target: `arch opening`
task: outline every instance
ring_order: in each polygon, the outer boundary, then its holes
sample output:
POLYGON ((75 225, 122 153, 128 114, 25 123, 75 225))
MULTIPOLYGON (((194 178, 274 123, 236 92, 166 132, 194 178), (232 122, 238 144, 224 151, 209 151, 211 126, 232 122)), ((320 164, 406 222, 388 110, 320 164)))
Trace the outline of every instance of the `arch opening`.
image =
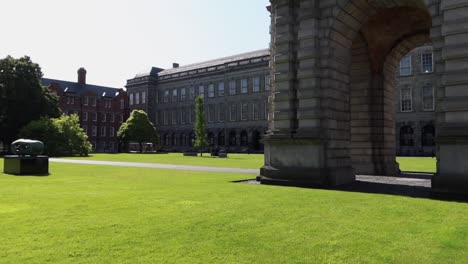
MULTIPOLYGON (((396 76, 400 61, 410 50, 430 41, 430 32, 432 25, 432 18, 427 7, 419 1, 407 1, 405 5, 399 6, 387 6, 383 4, 378 8, 367 6, 359 8, 363 14, 369 14, 366 18, 361 20, 355 30, 345 32, 342 28, 338 33, 348 36, 351 41, 337 44, 347 59, 337 59, 338 63, 344 64, 348 68, 347 79, 349 95, 349 119, 343 118, 343 124, 350 127, 349 148, 350 163, 355 174, 378 175, 389 175, 393 176, 399 174, 399 166, 396 161, 397 147, 395 126, 396 120, 396 110, 395 106, 396 94, 396 76), (374 11, 365 13, 370 10, 374 11)), ((343 21, 349 18, 350 14, 343 12, 342 16, 338 15, 337 20, 343 21)), ((354 5, 357 1, 351 1, 350 5, 354 5)))

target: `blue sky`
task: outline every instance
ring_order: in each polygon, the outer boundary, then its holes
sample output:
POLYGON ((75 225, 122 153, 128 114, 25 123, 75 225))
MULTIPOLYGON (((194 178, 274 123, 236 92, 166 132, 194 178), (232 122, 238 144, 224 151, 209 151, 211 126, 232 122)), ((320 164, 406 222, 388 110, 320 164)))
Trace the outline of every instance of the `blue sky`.
POLYGON ((270 4, 268 0, 43 0, 39 1, 23 0, 1 2, 2 13, 0 20, 2 27, 2 39, 0 43, 0 57, 10 55, 16 57, 28 55, 43 68, 44 77, 74 81, 77 77, 76 72, 79 67, 84 67, 88 70, 87 79, 88 83, 117 87, 123 87, 127 79, 132 78, 135 74, 152 66, 170 68, 175 61, 183 65, 268 47, 269 43, 269 14, 265 7, 270 4))

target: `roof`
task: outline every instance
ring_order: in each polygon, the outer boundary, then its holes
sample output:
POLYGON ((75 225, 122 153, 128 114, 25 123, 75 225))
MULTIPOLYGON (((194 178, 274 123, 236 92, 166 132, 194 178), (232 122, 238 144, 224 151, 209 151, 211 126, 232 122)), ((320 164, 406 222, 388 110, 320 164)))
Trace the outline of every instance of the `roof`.
POLYGON ((150 71, 142 72, 136 75, 135 78, 143 77, 148 76, 157 76, 155 75, 162 76, 177 73, 190 71, 202 68, 212 67, 238 61, 246 60, 258 57, 270 56, 270 50, 268 49, 259 50, 240 54, 239 54, 207 61, 198 63, 191 64, 174 68, 163 70, 159 68, 152 67, 150 71))
POLYGON ((121 88, 107 87, 88 84, 82 85, 76 82, 65 81, 61 80, 42 78, 41 81, 42 85, 49 86, 54 83, 59 85, 63 90, 65 92, 80 95, 87 92, 94 92, 99 96, 106 97, 110 97, 112 98, 118 96, 119 93, 124 90, 121 88))

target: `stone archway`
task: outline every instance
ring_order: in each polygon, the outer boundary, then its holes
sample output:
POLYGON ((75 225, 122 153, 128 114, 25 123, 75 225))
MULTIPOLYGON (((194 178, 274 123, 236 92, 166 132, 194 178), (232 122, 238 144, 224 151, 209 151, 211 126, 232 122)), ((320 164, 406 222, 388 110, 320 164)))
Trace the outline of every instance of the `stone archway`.
MULTIPOLYGON (((447 88, 455 94, 468 94, 468 78, 456 73, 468 69, 468 61, 462 54, 468 53, 468 48, 456 47, 456 42, 468 43, 468 37, 456 36, 461 32, 468 33, 468 0, 458 3, 419 0, 397 1, 360 1, 356 0, 340 1, 328 1, 292 0, 286 1, 272 0, 272 22, 271 69, 272 81, 269 131, 265 138, 265 165, 261 170, 260 179, 264 182, 278 181, 327 186, 333 186, 354 181, 356 172, 377 175, 394 175, 399 171, 395 159, 395 120, 394 116, 395 72, 400 58, 412 49, 428 41, 433 40, 436 71, 441 78, 436 84, 438 101, 442 105, 449 95, 447 88)), ((454 127, 468 128, 468 109, 453 105, 451 109, 437 109, 440 131, 437 136, 439 146, 438 157, 438 173, 433 182, 438 191, 461 190, 453 181, 463 181, 468 191, 468 168, 460 163, 450 169, 448 156, 455 154, 459 159, 468 153, 468 134, 454 127), (455 143, 453 136, 459 138, 455 143)), ((468 99, 459 99, 468 105, 468 99)))

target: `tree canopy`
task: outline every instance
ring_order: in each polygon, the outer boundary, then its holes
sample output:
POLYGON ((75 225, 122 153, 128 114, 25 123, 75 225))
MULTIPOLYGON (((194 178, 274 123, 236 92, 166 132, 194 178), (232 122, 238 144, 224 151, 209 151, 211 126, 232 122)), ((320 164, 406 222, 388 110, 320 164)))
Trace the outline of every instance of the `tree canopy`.
POLYGON ((38 119, 42 116, 56 117, 60 117, 60 110, 58 107, 58 98, 55 94, 45 87, 41 86, 40 81, 42 74, 40 66, 32 62, 30 58, 26 56, 18 59, 8 56, 0 61, 0 141, 7 145, 16 139, 20 129, 32 121, 38 119))
POLYGON ((201 155, 202 156, 203 151, 202 149, 207 147, 209 144, 208 145, 206 126, 207 128, 206 121, 206 120, 204 108, 204 101, 203 97, 199 96, 198 95, 195 101, 195 128, 194 126, 195 134, 195 139, 194 146, 200 149, 201 155))
POLYGON ((33 139, 42 141, 45 145, 45 153, 50 156, 67 155, 73 156, 76 155, 87 156, 92 147, 88 140, 88 137, 82 128, 81 129, 78 115, 75 114, 71 115, 64 115, 59 118, 51 118, 43 117, 38 120, 32 121, 20 130, 19 137, 33 139))
POLYGON ((143 151, 142 142, 149 142, 156 143, 158 140, 158 133, 153 123, 149 120, 148 116, 145 111, 141 110, 133 110, 130 115, 130 116, 121 126, 118 131, 117 135, 122 142, 127 143, 133 141, 139 143, 140 151, 141 152, 143 151))

